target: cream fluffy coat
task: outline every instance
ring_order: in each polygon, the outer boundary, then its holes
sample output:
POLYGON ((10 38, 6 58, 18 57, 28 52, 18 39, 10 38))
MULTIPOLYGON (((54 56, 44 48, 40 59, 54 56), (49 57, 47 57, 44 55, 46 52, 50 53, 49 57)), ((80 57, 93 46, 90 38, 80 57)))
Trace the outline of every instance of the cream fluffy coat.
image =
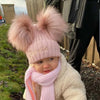
POLYGON ((61 54, 61 71, 58 76, 55 82, 55 92, 56 100, 87 100, 86 97, 86 92, 84 84, 81 80, 81 77, 79 73, 73 68, 72 67, 70 64, 68 64, 64 56, 61 54))
MULTIPOLYGON (((86 92, 84 84, 81 80, 81 77, 79 73, 73 68, 72 67, 71 65, 67 63, 66 59, 61 53, 61 70, 56 80, 54 85, 55 91, 55 100, 87 100, 86 97, 86 92)), ((24 93, 24 97, 25 99, 25 95, 24 93)))

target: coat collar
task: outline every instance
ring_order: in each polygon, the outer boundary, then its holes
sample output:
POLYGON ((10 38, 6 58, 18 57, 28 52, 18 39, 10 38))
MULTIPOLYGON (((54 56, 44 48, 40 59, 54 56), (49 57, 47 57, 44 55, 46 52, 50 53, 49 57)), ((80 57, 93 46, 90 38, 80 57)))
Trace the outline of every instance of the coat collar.
POLYGON ((61 59, 60 57, 61 63, 61 70, 57 78, 63 77, 61 76, 65 74, 63 73, 65 73, 67 69, 67 65, 68 65, 65 57, 61 52, 61 59))

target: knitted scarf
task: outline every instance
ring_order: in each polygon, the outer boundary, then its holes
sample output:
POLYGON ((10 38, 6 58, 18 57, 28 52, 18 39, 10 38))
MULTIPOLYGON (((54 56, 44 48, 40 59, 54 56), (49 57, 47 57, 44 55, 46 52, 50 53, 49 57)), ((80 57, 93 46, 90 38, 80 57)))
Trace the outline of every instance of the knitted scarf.
POLYGON ((32 87, 32 81, 33 81, 39 84, 40 86, 41 84, 41 95, 40 100, 55 100, 54 86, 54 82, 57 77, 59 72, 60 72, 61 67, 60 64, 60 60, 59 63, 56 69, 54 69, 54 70, 47 74, 42 74, 35 71, 33 67, 28 67, 30 68, 26 71, 25 76, 25 80, 26 90, 29 92, 26 92, 26 100, 36 100, 36 97, 34 91, 32 87))

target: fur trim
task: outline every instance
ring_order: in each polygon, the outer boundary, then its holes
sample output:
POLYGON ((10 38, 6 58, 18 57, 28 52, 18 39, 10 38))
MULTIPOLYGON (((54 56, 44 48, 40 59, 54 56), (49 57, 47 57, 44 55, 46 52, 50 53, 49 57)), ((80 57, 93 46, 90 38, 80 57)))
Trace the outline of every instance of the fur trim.
POLYGON ((34 35, 33 32, 34 28, 33 30, 33 24, 30 18, 26 15, 22 15, 20 16, 16 16, 14 20, 13 21, 12 25, 11 25, 9 30, 8 33, 8 40, 13 46, 14 47, 18 50, 24 51, 25 52, 29 45, 32 43, 34 35))
POLYGON ((39 28, 45 30, 43 29, 47 30, 47 31, 53 39, 59 42, 61 41, 64 35, 64 32, 68 31, 68 27, 62 17, 60 13, 58 13, 58 11, 52 7, 50 5, 47 9, 42 11, 37 17, 38 23, 37 23, 39 28))

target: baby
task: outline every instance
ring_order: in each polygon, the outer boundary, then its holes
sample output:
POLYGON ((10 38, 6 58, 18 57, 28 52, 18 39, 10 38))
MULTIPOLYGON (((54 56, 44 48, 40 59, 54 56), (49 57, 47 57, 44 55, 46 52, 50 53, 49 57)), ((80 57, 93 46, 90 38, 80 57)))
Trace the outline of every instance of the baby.
POLYGON ((42 11, 37 17, 37 23, 34 24, 27 15, 23 15, 19 16, 14 19, 12 24, 9 30, 8 35, 8 39, 11 44, 18 50, 19 50, 23 51, 26 55, 28 59, 29 63, 29 66, 26 72, 25 73, 25 88, 24 99, 27 100, 87 100, 86 97, 86 92, 85 87, 78 72, 69 64, 67 62, 65 57, 60 52, 60 48, 58 42, 60 42, 64 35, 64 32, 68 31, 68 27, 61 16, 57 11, 57 10, 52 7, 49 6, 47 9, 42 11))

